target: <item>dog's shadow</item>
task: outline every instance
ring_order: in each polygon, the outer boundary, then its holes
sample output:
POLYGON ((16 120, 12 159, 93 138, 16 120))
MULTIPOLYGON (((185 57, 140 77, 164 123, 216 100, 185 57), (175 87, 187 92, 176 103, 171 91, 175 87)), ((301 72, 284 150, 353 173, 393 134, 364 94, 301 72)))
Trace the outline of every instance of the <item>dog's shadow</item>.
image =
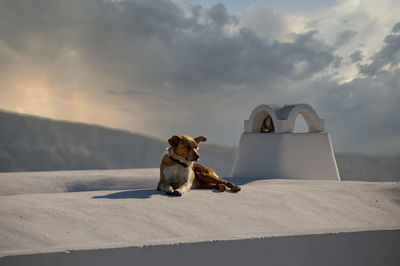
MULTIPOLYGON (((168 197, 177 197, 172 195, 168 195, 164 192, 159 191, 154 189, 136 189, 132 190, 124 191, 103 195, 104 196, 94 196, 91 198, 96 199, 101 199, 99 198, 108 199, 148 199, 155 195, 158 195, 168 197)), ((226 178, 225 180, 232 182, 233 182, 237 185, 241 186, 255 181, 265 179, 263 178, 226 178)), ((216 193, 222 193, 216 190, 211 190, 216 193)), ((232 192, 228 190, 227 190, 226 192, 232 192)))
POLYGON ((152 189, 136 189, 134 190, 124 191, 108 194, 101 196, 94 196, 91 198, 96 199, 102 198, 107 199, 146 199, 150 198, 154 195, 169 196, 164 193, 160 191, 152 189))

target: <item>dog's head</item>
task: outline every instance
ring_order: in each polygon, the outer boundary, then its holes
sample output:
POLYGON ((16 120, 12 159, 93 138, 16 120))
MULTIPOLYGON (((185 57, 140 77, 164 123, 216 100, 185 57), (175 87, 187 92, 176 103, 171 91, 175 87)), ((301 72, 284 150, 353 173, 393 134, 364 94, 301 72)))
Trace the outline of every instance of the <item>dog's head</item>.
POLYGON ((168 141, 174 154, 180 156, 184 159, 188 161, 196 161, 198 160, 200 156, 198 152, 199 147, 198 146, 200 142, 203 142, 207 140, 205 137, 201 136, 194 138, 193 138, 189 136, 179 136, 173 135, 168 141))

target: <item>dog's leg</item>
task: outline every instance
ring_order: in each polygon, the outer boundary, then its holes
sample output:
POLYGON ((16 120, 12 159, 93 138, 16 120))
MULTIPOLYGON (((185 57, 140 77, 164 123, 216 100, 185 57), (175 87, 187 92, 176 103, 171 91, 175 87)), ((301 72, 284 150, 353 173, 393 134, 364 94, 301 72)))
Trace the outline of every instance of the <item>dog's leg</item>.
POLYGON ((224 180, 222 181, 226 182, 225 185, 229 188, 230 188, 231 191, 237 193, 235 192, 239 192, 241 189, 242 188, 230 182, 228 182, 224 180))
POLYGON ((232 192, 238 192, 242 189, 240 187, 232 183, 222 179, 217 176, 201 173, 203 174, 196 174, 196 179, 197 177, 200 181, 199 187, 200 189, 202 185, 205 188, 215 188, 221 191, 223 189, 221 185, 228 187, 232 192))
MULTIPOLYGON (((217 184, 218 186, 223 185, 227 187, 233 192, 238 192, 242 189, 240 187, 230 182, 226 181, 222 179, 211 169, 204 166, 200 164, 196 164, 194 168, 195 175, 196 177, 199 181, 199 185, 205 187, 209 188, 207 185, 217 184)), ((220 186, 216 189, 220 190, 220 186)), ((211 187, 211 188, 215 188, 216 187, 211 187)))
POLYGON ((175 189, 174 193, 173 194, 177 196, 182 196, 188 193, 190 190, 192 186, 192 182, 186 182, 186 183, 179 187, 180 188, 175 189))
POLYGON ((227 191, 226 190, 226 186, 224 184, 208 183, 202 183, 200 180, 197 186, 197 188, 202 189, 215 189, 220 191, 221 192, 227 191))
POLYGON ((159 182, 158 187, 157 185, 157 190, 163 191, 164 192, 169 195, 173 195, 174 194, 174 190, 170 184, 163 182, 159 182))

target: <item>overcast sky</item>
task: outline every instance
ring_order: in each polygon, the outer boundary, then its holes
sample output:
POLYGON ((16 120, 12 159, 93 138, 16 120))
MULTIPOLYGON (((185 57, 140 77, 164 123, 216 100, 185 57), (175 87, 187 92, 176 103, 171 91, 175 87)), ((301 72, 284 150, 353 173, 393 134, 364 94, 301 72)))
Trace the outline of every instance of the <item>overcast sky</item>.
POLYGON ((307 103, 314 107, 325 123, 336 151, 376 154, 400 154, 400 4, 398 0, 362 1, 349 0, 343 1, 266 1, 156 0, 128 1, 68 0, 0 0, 0 109, 65 120, 98 124, 166 139, 173 134, 204 135, 213 143, 236 146, 243 131, 243 120, 248 118, 252 110, 259 104, 307 103))

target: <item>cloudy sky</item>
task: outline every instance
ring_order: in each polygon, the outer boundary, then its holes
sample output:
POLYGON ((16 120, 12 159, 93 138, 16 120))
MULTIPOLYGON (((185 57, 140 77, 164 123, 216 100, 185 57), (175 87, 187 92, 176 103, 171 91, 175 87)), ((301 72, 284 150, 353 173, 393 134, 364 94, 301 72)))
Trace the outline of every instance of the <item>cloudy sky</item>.
POLYGON ((248 118, 253 108, 262 103, 310 103, 324 120, 336 151, 376 154, 400 154, 400 21, 398 0, 363 1, 351 0, 264 1, 158 0, 68 0, 0 0, 0 109, 65 120, 83 122, 124 129, 164 139, 173 134, 205 135, 212 144, 236 145, 243 130, 243 120, 248 118))

